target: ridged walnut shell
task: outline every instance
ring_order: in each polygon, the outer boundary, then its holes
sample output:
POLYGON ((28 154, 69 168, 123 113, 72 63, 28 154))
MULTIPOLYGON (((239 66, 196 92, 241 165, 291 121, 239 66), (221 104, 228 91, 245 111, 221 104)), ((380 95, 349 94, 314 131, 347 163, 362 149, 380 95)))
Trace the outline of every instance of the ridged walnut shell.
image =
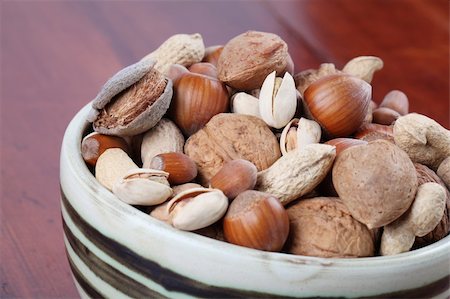
POLYGON ((225 162, 236 159, 244 159, 253 163, 259 171, 266 169, 274 163, 281 155, 277 139, 266 124, 260 119, 253 116, 230 113, 222 113, 215 116, 200 130, 189 138, 186 142, 184 150, 187 155, 197 163, 200 181, 203 185, 207 185, 212 177, 218 172, 225 162))
POLYGON ((190 136, 200 129, 215 115, 227 111, 229 107, 229 97, 226 85, 214 78, 200 74, 190 73, 186 73, 177 80, 174 86, 174 96, 169 111, 169 116, 177 125, 186 136, 190 136))
POLYGON ((290 224, 290 235, 285 248, 290 253, 300 255, 323 257, 361 257, 374 256, 375 250, 374 240, 375 234, 364 225, 353 218, 348 209, 339 198, 317 197, 299 201, 287 208, 290 224))
POLYGON ((331 137, 347 137, 357 130, 363 123, 368 111, 371 99, 372 91, 371 85, 361 79, 348 75, 338 74, 340 75, 332 75, 324 77, 314 82, 305 90, 304 97, 307 112, 314 120, 318 122, 327 134, 331 137))
POLYGON ((347 207, 354 218, 372 228, 377 228, 390 223, 402 215, 409 207, 414 199, 418 184, 414 166, 406 153, 395 145, 385 140, 376 140, 364 145, 349 147, 336 158, 332 172, 333 184, 339 196, 347 207))
POLYGON ((288 47, 286 43, 277 35, 270 33, 254 31, 248 31, 231 39, 224 47, 220 55, 217 66, 218 72, 218 78, 223 82, 235 89, 240 90, 250 90, 260 88, 264 80, 271 72, 276 71, 277 75, 281 75, 286 69, 289 60, 288 47))

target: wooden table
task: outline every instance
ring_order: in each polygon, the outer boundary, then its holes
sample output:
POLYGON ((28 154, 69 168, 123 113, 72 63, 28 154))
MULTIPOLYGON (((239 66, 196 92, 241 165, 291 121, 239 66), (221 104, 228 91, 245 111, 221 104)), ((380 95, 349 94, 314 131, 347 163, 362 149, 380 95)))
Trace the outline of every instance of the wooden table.
POLYGON ((138 60, 173 34, 201 32, 207 46, 226 43, 232 37, 250 29, 276 33, 286 40, 295 63, 296 72, 309 68, 316 68, 321 62, 334 62, 339 69, 351 58, 360 55, 377 55, 385 61, 385 68, 376 74, 373 82, 374 100, 379 103, 383 96, 392 89, 400 89, 410 97, 411 110, 429 115, 449 129, 449 1, 403 0, 390 1, 366 0, 265 1, 245 1, 91 2, 57 2, 1 1, 1 203, 0 274, 2 298, 66 298, 77 297, 64 251, 59 206, 58 174, 60 145, 65 127, 77 111, 94 97, 104 81, 121 68, 138 60))

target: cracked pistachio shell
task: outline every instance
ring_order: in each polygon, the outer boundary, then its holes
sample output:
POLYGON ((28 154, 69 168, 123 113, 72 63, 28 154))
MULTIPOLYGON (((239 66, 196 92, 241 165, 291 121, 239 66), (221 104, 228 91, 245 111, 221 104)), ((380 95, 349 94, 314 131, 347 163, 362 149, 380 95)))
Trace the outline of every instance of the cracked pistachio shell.
POLYGON ((94 130, 100 133, 108 135, 127 136, 137 135, 146 131, 156 125, 168 109, 172 98, 172 81, 164 76, 154 68, 155 61, 145 60, 125 68, 117 73, 110 79, 105 84, 92 103, 92 110, 87 119, 93 123, 94 130))
POLYGON ((147 169, 134 169, 130 171, 120 180, 115 183, 112 188, 113 193, 121 200, 129 204, 136 205, 155 205, 160 204, 167 200, 172 195, 172 191, 167 180, 168 173, 161 171, 151 169, 147 169))
POLYGON ((299 149, 289 152, 276 161, 272 166, 265 170, 258 173, 257 178, 256 190, 272 194, 279 199, 282 204, 286 205, 292 201, 312 191, 325 177, 331 168, 336 155, 336 151, 334 146, 323 144, 310 144, 299 149))
POLYGON ((133 169, 137 169, 138 167, 128 155, 128 154, 119 148, 111 148, 104 151, 99 157, 95 166, 95 177, 103 186, 109 190, 111 190, 114 183, 125 176, 127 172, 133 169))
POLYGON ((219 189, 197 188, 192 188, 178 194, 178 195, 171 199, 167 206, 170 217, 170 221, 173 227, 183 230, 191 231, 207 227, 222 218, 226 212, 228 207, 228 198, 219 189))
POLYGON ((309 120, 305 118, 295 118, 286 125, 282 132, 280 139, 280 149, 282 154, 284 155, 288 152, 293 150, 297 148, 300 148, 308 144, 319 143, 321 136, 321 128, 319 124, 313 120, 309 120))
POLYGON ((235 94, 234 94, 231 99, 231 111, 234 113, 249 115, 255 116, 261 118, 259 110, 259 99, 252 95, 248 94, 244 92, 240 92, 235 94))
POLYGON ((276 72, 274 71, 268 75, 264 81, 260 91, 259 100, 259 109, 262 119, 271 127, 279 129, 283 127, 294 117, 297 106, 297 97, 294 79, 292 77, 288 72, 286 72, 280 84, 276 77, 276 72))

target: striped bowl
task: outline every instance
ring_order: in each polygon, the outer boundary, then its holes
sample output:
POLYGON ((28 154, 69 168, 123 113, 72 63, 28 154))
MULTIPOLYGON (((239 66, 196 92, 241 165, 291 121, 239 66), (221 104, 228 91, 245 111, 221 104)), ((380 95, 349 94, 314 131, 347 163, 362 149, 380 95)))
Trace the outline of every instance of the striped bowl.
POLYGON ((115 298, 196 297, 216 298, 245 297, 299 297, 303 298, 318 297, 432 297, 445 298, 449 295, 450 265, 450 236, 427 247, 395 256, 352 259, 327 259, 266 252, 240 247, 191 233, 179 231, 118 200, 114 195, 100 185, 83 162, 80 152, 80 145, 83 133, 89 125, 86 120, 89 109, 88 104, 76 115, 67 128, 62 145, 60 167, 61 203, 66 251, 76 286, 82 298, 104 297, 115 298))

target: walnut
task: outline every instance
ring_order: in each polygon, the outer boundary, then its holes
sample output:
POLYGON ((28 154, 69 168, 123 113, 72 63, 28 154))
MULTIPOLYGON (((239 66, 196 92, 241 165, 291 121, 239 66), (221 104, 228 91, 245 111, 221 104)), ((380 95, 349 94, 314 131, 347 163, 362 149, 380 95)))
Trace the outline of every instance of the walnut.
POLYGON ((316 197, 299 201, 287 208, 290 222, 290 234, 286 248, 289 253, 300 255, 323 257, 356 257, 373 256, 375 251, 375 231, 369 229, 363 224, 354 219, 347 208, 339 198, 316 197))
POLYGON ((226 113, 215 115, 205 126, 205 127, 190 137, 187 141, 184 149, 186 154, 195 161, 198 167, 200 181, 203 185, 207 185, 210 179, 218 172, 225 162, 236 159, 244 159, 250 161, 257 167, 258 171, 264 170, 273 164, 281 155, 277 139, 266 124, 260 119, 254 116, 226 113))
POLYGON ((428 182, 434 182, 439 184, 445 188, 447 196, 446 199, 446 209, 444 209, 444 214, 440 222, 433 231, 422 237, 416 237, 414 248, 421 247, 428 245, 437 241, 445 237, 449 233, 450 229, 450 193, 443 182, 435 172, 426 166, 418 163, 413 163, 416 169, 418 180, 418 184, 421 185, 428 182))

